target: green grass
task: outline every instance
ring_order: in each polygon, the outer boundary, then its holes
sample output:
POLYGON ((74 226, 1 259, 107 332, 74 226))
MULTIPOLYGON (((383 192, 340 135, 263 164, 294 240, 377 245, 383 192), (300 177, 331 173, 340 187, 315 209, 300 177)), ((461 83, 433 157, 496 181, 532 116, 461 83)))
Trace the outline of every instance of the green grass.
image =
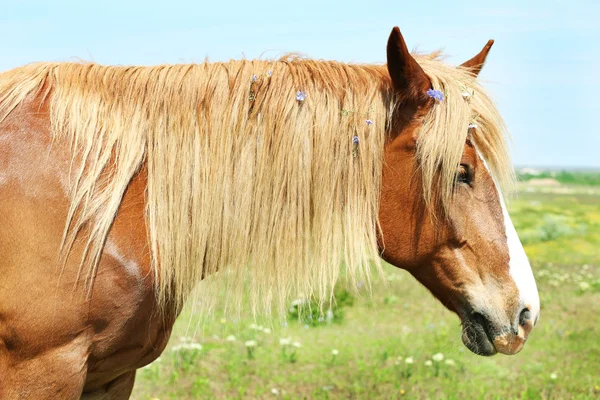
POLYGON ((511 214, 517 230, 532 262, 539 263, 553 263, 564 264, 568 268, 573 265, 592 264, 600 266, 600 191, 577 191, 564 188, 558 192, 550 190, 521 191, 518 197, 510 202, 511 214))
POLYGON ((509 205, 517 229, 521 234, 534 268, 542 303, 541 318, 523 351, 515 356, 480 357, 472 354, 461 344, 459 319, 446 310, 408 274, 390 266, 385 267, 390 283, 374 282, 373 297, 363 296, 344 303, 342 320, 329 323, 299 323, 297 319, 284 326, 281 320, 259 321, 264 327, 253 326, 254 321, 249 318, 204 321, 200 324, 185 311, 176 324, 169 346, 159 359, 139 372, 133 395, 134 399, 218 399, 222 398, 351 399, 439 398, 444 399, 600 399, 600 193, 585 190, 561 192, 525 189, 509 205), (297 341, 300 347, 279 344, 281 338, 297 341), (188 348, 190 335, 202 349, 188 348), (439 362, 431 360, 435 353, 443 353, 444 360, 439 362), (256 341, 256 347, 246 347, 246 341, 256 341), (173 352, 173 346, 184 344, 184 348, 173 352), (407 357, 412 357, 414 363, 406 364, 407 357), (450 358, 455 365, 446 364, 450 358))

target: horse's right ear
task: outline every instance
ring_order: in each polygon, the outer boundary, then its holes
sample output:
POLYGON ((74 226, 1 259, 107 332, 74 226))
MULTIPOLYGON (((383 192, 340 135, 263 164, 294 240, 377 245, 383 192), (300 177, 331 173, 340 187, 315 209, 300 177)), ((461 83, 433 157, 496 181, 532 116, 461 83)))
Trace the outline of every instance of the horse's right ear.
POLYGON ((431 88, 431 84, 427 76, 421 67, 412 56, 409 51, 402 35, 398 27, 394 27, 389 37, 387 45, 387 66, 393 85, 396 90, 403 98, 416 100, 424 98, 426 91, 431 88))

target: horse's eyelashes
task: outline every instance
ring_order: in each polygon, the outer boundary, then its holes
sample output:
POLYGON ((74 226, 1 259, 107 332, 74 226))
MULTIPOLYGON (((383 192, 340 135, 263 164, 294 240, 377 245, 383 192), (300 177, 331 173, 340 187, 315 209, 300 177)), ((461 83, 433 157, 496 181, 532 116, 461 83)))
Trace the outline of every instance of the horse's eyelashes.
POLYGON ((457 171, 456 176, 456 182, 459 183, 464 183, 466 184, 471 185, 473 180, 473 170, 469 165, 465 164, 460 164, 457 171))

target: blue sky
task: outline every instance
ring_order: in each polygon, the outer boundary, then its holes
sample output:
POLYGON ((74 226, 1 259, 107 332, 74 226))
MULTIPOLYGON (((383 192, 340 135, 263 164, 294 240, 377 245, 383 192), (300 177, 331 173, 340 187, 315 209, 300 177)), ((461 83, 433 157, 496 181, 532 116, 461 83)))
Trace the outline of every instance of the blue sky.
POLYGON ((600 114, 600 2, 592 1, 437 1, 325 1, 302 0, 282 2, 264 1, 112 1, 70 1, 2 0, 0 19, 0 72, 29 62, 80 59, 113 64, 149 64, 203 61, 207 57, 214 61, 235 58, 276 57, 287 52, 300 52, 310 57, 355 62, 385 63, 386 40, 393 26, 399 26, 409 46, 426 52, 443 47, 450 63, 458 64, 476 54, 490 37, 496 40, 481 77, 496 100, 513 136, 513 157, 517 165, 585 167, 600 168, 600 130, 592 117, 600 114))

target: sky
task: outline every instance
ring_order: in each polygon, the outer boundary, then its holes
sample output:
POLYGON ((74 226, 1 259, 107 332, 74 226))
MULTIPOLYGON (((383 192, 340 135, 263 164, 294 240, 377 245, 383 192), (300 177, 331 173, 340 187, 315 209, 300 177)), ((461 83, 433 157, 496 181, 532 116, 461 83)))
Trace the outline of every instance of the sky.
POLYGON ((275 58, 288 52, 297 52, 313 58, 353 62, 385 64, 385 47, 391 28, 399 26, 409 47, 426 52, 443 48, 448 63, 457 65, 474 56, 490 38, 496 40, 480 77, 496 101, 513 137, 511 148, 515 164, 519 166, 540 166, 600 168, 600 128, 595 119, 600 116, 600 2, 588 0, 504 1, 393 1, 365 0, 329 1, 325 0, 269 1, 179 0, 159 1, 96 1, 0 0, 0 71, 37 61, 87 60, 107 64, 151 64, 212 61, 246 58, 275 58))

